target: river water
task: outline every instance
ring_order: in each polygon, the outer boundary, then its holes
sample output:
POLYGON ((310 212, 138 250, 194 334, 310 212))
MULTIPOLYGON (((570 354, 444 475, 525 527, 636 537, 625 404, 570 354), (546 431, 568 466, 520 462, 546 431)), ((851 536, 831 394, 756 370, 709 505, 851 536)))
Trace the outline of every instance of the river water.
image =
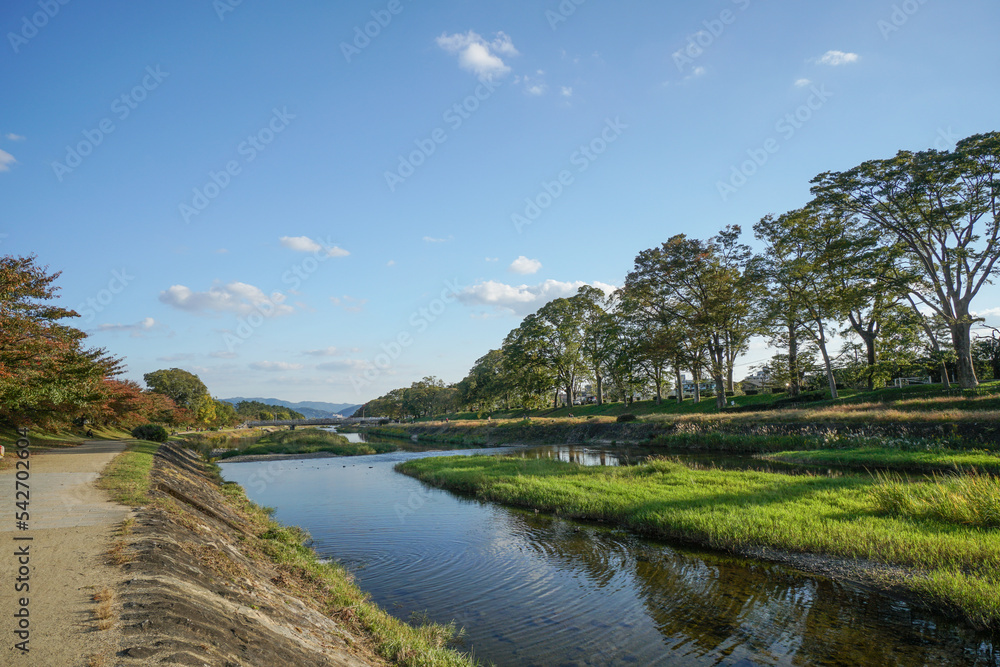
MULTIPOLYGON (((436 452, 403 451, 373 456, 222 464, 224 478, 240 483, 255 502, 275 508, 278 521, 307 528, 320 555, 341 562, 376 603, 398 617, 416 622, 426 619, 465 628, 459 648, 489 664, 529 666, 621 665, 1000 665, 1000 648, 989 636, 879 594, 866 592, 780 566, 694 550, 630 535, 626 531, 497 506, 429 487, 392 469, 396 463, 417 457, 477 453, 498 453, 554 457, 594 465, 620 465, 619 453, 595 448, 557 446, 516 450, 508 448, 436 452)), ((746 468, 761 466, 746 458, 746 468)))

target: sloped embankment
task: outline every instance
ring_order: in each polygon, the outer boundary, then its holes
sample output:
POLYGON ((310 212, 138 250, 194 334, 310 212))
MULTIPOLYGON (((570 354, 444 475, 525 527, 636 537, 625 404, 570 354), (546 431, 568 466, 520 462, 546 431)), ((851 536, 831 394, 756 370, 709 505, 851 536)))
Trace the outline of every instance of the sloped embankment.
POLYGON ((319 563, 312 552, 302 545, 299 530, 280 526, 246 499, 240 486, 221 483, 191 451, 165 445, 158 450, 150 477, 150 502, 136 512, 134 522, 123 527, 124 537, 108 553, 112 561, 122 564, 128 578, 120 588, 123 664, 149 665, 158 664, 241 666, 294 665, 298 666, 429 665, 472 665, 466 658, 445 647, 451 628, 433 625, 412 628, 370 603, 339 566, 319 563))
POLYGON ((240 665, 334 665, 355 666, 379 664, 366 655, 365 642, 350 626, 333 620, 294 594, 281 568, 246 555, 241 548, 255 533, 253 522, 227 505, 216 485, 192 452, 165 446, 158 452, 152 473, 150 494, 155 502, 138 511, 125 547, 117 549, 118 558, 130 560, 124 566, 130 577, 121 588, 124 656, 139 664, 240 665))

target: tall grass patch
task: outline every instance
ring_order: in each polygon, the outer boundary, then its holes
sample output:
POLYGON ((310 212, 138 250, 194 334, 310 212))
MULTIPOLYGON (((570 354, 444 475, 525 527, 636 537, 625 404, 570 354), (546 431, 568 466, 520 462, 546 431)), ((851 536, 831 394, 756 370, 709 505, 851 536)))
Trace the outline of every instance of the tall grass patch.
POLYGON ((876 474, 878 482, 870 491, 873 504, 881 511, 891 515, 915 519, 928 519, 948 523, 989 529, 1000 527, 1000 479, 973 471, 967 474, 945 475, 935 475, 933 482, 921 483, 906 482, 897 473, 876 474))

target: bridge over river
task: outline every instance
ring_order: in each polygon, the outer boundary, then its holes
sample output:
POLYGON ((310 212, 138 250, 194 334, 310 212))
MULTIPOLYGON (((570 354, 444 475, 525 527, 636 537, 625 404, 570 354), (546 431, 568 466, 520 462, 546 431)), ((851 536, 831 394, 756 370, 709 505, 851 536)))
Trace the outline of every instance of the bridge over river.
POLYGON ((293 427, 302 426, 339 425, 349 425, 372 424, 384 420, 384 418, 372 417, 363 418, 345 417, 333 417, 329 418, 298 419, 290 420, 248 421, 242 424, 243 427, 280 426, 286 426, 293 427))

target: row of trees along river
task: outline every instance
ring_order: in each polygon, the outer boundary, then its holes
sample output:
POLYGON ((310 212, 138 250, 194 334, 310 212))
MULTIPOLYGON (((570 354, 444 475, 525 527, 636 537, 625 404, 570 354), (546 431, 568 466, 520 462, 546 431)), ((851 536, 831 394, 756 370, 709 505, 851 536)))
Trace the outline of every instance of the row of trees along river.
POLYGON ((479 358, 465 379, 453 386, 431 377, 367 403, 364 414, 389 417, 420 416, 463 408, 486 411, 516 406, 539 407, 563 396, 570 406, 583 382, 592 382, 598 404, 609 395, 623 400, 649 392, 659 401, 670 386, 680 386, 683 371, 692 373, 696 401, 701 378, 711 378, 718 408, 725 406, 726 392, 734 392, 734 365, 754 336, 766 336, 779 352, 769 365, 775 382, 797 396, 808 379, 837 397, 838 383, 874 388, 899 375, 936 375, 948 387, 953 378, 961 388, 975 388, 981 379, 1000 378, 1000 342, 995 329, 990 336, 973 338, 974 298, 996 273, 1000 247, 997 211, 1000 188, 1000 132, 963 138, 952 151, 899 152, 894 158, 868 161, 847 171, 822 173, 811 181, 813 199, 800 209, 764 217, 752 227, 764 251, 757 253, 740 240, 741 227, 729 226, 707 240, 680 234, 638 254, 622 288, 609 295, 586 285, 573 297, 556 299, 525 318, 496 349, 479 358), (838 350, 832 349, 831 335, 840 332, 847 342, 838 350))

